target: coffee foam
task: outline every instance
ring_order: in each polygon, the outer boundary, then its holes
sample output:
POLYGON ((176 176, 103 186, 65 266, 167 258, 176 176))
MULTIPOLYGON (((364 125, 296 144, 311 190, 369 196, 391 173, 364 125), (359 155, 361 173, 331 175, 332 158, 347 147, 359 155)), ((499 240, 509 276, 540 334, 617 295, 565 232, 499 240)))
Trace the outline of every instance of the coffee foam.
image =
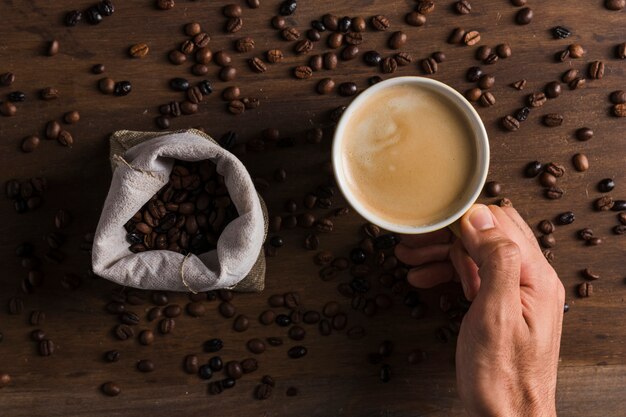
POLYGON ((472 129, 466 117, 449 99, 430 89, 413 85, 398 85, 375 93, 352 114, 346 126, 342 152, 343 167, 348 187, 366 209, 382 219, 395 224, 411 226, 423 226, 437 222, 455 212, 464 201, 473 175, 476 158, 476 148, 472 129))

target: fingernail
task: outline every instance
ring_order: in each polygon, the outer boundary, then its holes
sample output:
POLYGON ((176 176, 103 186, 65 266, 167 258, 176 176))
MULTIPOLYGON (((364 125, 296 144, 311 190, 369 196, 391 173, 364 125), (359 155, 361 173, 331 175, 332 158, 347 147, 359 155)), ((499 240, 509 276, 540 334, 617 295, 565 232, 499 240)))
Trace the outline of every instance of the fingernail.
POLYGON ((473 228, 478 230, 483 231, 494 228, 495 226, 492 213, 487 206, 483 205, 476 205, 472 210, 470 214, 469 221, 473 228))

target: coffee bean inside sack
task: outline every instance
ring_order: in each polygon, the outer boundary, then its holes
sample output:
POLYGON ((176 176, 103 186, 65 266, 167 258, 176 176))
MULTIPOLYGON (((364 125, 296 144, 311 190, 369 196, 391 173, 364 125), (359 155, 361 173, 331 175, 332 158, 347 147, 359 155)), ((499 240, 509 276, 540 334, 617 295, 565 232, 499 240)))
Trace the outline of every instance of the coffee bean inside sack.
POLYGON ((130 250, 135 253, 153 250, 169 250, 184 254, 200 254, 215 249, 220 235, 226 226, 239 215, 231 200, 224 182, 224 177, 217 173, 215 164, 208 160, 194 162, 176 161, 174 164, 168 183, 151 198, 125 225, 130 250))

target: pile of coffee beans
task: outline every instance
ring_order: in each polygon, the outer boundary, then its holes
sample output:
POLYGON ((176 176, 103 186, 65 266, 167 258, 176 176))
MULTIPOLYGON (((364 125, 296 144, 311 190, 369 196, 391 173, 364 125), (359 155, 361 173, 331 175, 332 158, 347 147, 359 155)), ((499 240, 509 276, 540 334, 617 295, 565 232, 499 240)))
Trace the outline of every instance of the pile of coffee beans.
POLYGON ((238 216, 237 211, 229 196, 223 177, 216 172, 216 165, 209 160, 195 162, 175 161, 168 183, 143 206, 125 225, 130 250, 135 253, 151 250, 169 250, 185 254, 189 253, 198 254, 204 253, 216 248, 220 234, 231 221, 238 216))

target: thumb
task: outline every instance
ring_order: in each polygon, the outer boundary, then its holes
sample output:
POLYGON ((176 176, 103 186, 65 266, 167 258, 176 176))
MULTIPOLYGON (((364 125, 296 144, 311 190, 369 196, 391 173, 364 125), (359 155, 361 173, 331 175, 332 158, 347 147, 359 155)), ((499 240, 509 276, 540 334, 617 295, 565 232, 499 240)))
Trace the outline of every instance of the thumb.
POLYGON ((462 242, 469 255, 479 268, 478 273, 481 281, 478 295, 476 301, 484 301, 491 307, 498 309, 502 307, 509 307, 520 304, 520 281, 521 259, 519 247, 514 241, 510 239, 503 227, 499 224, 491 209, 484 205, 476 204, 462 217, 460 225, 462 242))

